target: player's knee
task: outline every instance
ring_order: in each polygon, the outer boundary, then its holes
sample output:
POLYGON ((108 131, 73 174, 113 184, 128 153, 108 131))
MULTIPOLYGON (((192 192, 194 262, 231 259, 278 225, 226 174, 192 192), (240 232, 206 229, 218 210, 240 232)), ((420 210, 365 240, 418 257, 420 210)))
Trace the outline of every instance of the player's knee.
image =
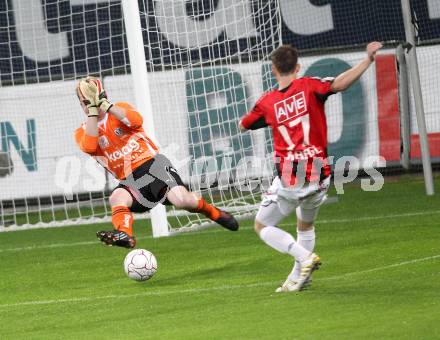
POLYGON ((262 229, 266 227, 267 226, 263 224, 257 220, 255 220, 254 227, 255 232, 259 235, 262 229))
POLYGON ((297 219, 297 230, 302 231, 306 231, 310 230, 314 228, 314 222, 306 222, 299 219, 297 219))
POLYGON ((183 199, 181 203, 182 204, 181 209, 192 209, 197 206, 197 201, 192 194, 187 194, 183 199))
POLYGON ((193 209, 197 204, 197 200, 194 194, 190 192, 189 192, 183 187, 179 187, 173 190, 171 190, 167 198, 177 209, 193 209))
POLYGON ((307 209, 303 207, 299 207, 296 209, 297 221, 297 230, 301 231, 305 231, 310 230, 314 227, 314 222, 317 216, 318 211, 319 207, 315 208, 307 209))
POLYGON ((113 191, 109 198, 109 202, 112 207, 115 206, 121 205, 130 207, 132 203, 132 199, 131 196, 128 192, 128 191, 122 188, 117 188, 117 189, 113 191))
POLYGON ((175 207, 175 208, 179 209, 183 209, 190 208, 190 206, 189 201, 185 198, 179 198, 175 200, 172 202, 175 207))

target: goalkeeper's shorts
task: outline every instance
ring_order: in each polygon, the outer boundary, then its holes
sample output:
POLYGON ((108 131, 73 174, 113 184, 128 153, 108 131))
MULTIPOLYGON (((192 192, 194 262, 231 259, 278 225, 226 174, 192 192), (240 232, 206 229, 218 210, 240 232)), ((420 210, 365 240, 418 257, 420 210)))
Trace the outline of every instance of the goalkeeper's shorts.
POLYGON ((167 205, 172 205, 166 198, 170 189, 176 186, 185 186, 182 180, 168 158, 162 154, 158 154, 137 168, 125 179, 120 181, 120 184, 114 189, 122 188, 128 191, 132 197, 133 203, 129 210, 140 213, 148 211, 160 203, 167 205))

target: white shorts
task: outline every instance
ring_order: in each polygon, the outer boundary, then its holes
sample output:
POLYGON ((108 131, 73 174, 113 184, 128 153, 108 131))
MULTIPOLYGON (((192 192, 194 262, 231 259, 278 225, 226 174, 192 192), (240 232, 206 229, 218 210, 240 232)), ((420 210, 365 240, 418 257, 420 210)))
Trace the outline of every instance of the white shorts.
POLYGON ((274 226, 279 223, 295 209, 297 217, 304 222, 309 223, 313 223, 318 213, 320 207, 327 198, 327 192, 330 185, 330 176, 320 183, 312 184, 307 184, 300 188, 290 187, 284 187, 279 177, 276 177, 267 192, 264 196, 255 220, 267 226, 274 226))

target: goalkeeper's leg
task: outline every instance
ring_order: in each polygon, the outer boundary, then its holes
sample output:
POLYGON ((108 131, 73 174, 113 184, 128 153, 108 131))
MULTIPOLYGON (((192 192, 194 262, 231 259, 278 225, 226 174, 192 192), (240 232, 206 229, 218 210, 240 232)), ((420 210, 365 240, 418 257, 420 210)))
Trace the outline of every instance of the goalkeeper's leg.
POLYGON ((187 190, 184 186, 179 185, 170 189, 167 195, 167 200, 177 208, 202 214, 209 218, 228 230, 235 231, 239 229, 239 225, 236 219, 229 213, 219 209, 213 205, 210 204, 196 194, 187 190))
POLYGON ((133 248, 136 244, 133 234, 132 226, 133 222, 133 217, 129 207, 133 204, 133 200, 129 192, 123 188, 116 188, 113 192, 109 199, 112 210, 112 222, 115 230, 107 231, 99 231, 96 236, 105 244, 111 246, 112 245, 129 248, 133 248))

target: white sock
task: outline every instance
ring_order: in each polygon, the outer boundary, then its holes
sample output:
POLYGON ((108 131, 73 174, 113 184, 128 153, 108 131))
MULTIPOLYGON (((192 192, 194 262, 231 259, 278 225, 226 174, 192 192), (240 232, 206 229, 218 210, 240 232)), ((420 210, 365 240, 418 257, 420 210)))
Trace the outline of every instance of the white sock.
MULTIPOLYGON (((304 231, 297 230, 297 241, 302 247, 311 252, 313 252, 315 244, 315 230, 313 226, 310 230, 304 231)), ((295 263, 294 267, 289 275, 289 280, 293 280, 297 279, 300 275, 301 270, 301 266, 297 259, 295 263)))
POLYGON ((286 253, 296 258, 299 262, 303 260, 311 253, 296 242, 292 235, 276 227, 272 226, 267 226, 261 230, 260 234, 260 238, 267 244, 271 247, 282 253, 286 253))
POLYGON ((297 231, 297 242, 306 249, 310 251, 311 252, 313 252, 315 244, 315 237, 316 239, 315 233, 315 229, 313 226, 311 229, 304 231, 297 231))

